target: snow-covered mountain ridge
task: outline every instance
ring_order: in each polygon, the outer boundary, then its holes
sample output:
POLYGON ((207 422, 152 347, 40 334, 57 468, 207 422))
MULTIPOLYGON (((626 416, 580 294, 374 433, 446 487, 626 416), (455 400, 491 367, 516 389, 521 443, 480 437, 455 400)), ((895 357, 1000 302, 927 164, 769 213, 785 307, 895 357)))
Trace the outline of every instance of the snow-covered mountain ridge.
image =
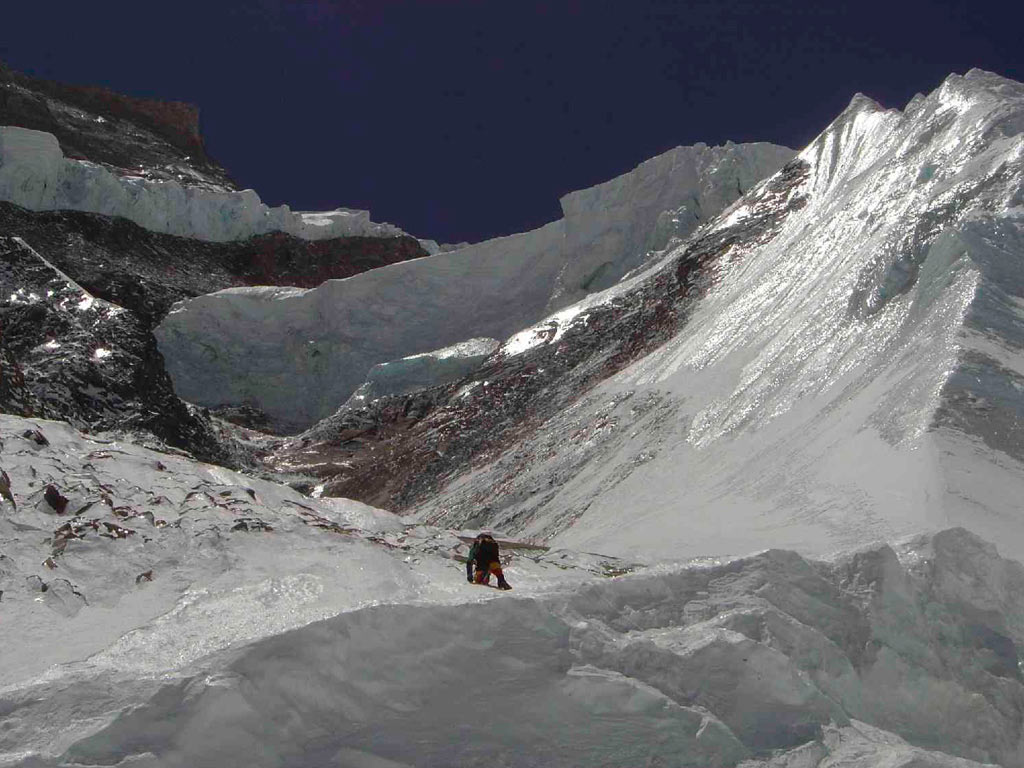
POLYGON ((678 147, 605 184, 564 196, 564 218, 531 232, 504 237, 338 281, 329 281, 310 291, 231 289, 182 303, 162 323, 156 334, 179 393, 188 400, 210 406, 245 403, 259 407, 278 420, 306 427, 334 412, 365 379, 372 366, 456 344, 472 336, 504 338, 543 317, 548 311, 614 283, 673 237, 684 236, 792 157, 792 150, 768 144, 678 147))
POLYGON ((828 552, 866 541, 959 523, 1001 542, 1010 556, 1024 555, 1019 499, 1024 498, 1021 444, 1022 254, 1024 85, 974 70, 966 76, 952 76, 930 96, 916 98, 901 114, 860 97, 789 165, 643 273, 554 316, 517 337, 466 381, 421 396, 413 412, 401 402, 384 401, 311 435, 315 442, 294 447, 336 491, 390 508, 414 510, 431 523, 488 525, 573 546, 635 556, 640 552, 673 556, 754 549, 767 537, 803 551, 828 552))

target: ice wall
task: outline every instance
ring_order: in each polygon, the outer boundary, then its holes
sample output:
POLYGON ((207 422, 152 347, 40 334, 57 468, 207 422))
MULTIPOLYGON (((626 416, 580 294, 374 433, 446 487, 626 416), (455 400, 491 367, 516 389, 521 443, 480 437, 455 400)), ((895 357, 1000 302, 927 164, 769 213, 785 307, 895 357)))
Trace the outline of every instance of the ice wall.
POLYGON ((373 365, 454 344, 475 335, 501 339, 540 316, 557 271, 563 236, 563 222, 555 222, 535 231, 494 240, 465 249, 383 267, 343 280, 330 280, 311 290, 280 288, 229 289, 177 304, 154 332, 180 397, 202 404, 253 403, 280 422, 302 428, 333 413, 366 378, 373 365))
POLYGON ((794 156, 794 152, 785 147, 764 143, 738 145, 728 142, 722 147, 710 147, 702 143, 686 147, 678 147, 644 162, 632 171, 607 182, 565 195, 561 200, 566 229, 565 264, 557 279, 548 309, 554 311, 615 283, 627 272, 643 263, 652 251, 664 248, 673 237, 683 237, 717 215, 760 181, 775 172, 794 156))
POLYGON ((496 239, 325 284, 309 292, 232 289, 179 304, 156 331, 178 394, 187 400, 207 405, 250 402, 281 422, 304 427, 331 414, 364 380, 373 365, 444 347, 477 335, 502 339, 545 316, 552 307, 613 282, 647 257, 647 250, 665 239, 664 227, 656 232, 658 215, 666 209, 694 206, 694 216, 674 215, 671 231, 682 235, 738 197, 740 190, 778 169, 793 152, 770 144, 729 145, 722 147, 681 147, 644 164, 620 179, 564 198, 566 217, 534 231, 496 239))
POLYGON ((33 210, 69 209, 122 217, 153 231, 212 241, 237 240, 272 231, 281 231, 309 240, 351 236, 391 237, 406 234, 395 226, 371 222, 367 211, 345 209, 323 212, 292 212, 287 205, 271 208, 264 204, 254 190, 222 191, 181 185, 173 181, 153 181, 131 176, 118 176, 91 162, 65 159, 55 136, 48 133, 10 126, 0 126, 0 199, 33 210))

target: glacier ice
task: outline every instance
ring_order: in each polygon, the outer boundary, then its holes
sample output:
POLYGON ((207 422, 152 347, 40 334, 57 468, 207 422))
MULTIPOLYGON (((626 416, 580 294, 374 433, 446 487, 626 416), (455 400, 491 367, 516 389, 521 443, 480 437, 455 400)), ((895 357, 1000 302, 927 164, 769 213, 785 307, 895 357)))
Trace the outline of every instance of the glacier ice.
POLYGON ((370 369, 366 381, 356 389, 345 405, 354 408, 380 397, 408 394, 460 379, 478 366, 502 345, 496 339, 484 338, 473 338, 449 347, 406 357, 402 359, 379 364, 370 369))
POLYGON ((324 212, 294 212, 286 205, 268 208, 254 190, 232 191, 182 185, 174 181, 154 181, 132 176, 119 176, 95 163, 65 158, 56 138, 52 134, 13 126, 0 126, 0 199, 33 210, 76 210, 126 218, 145 228, 158 232, 213 241, 242 239, 272 231, 282 231, 309 240, 354 236, 392 237, 406 234, 393 225, 373 223, 367 211, 342 208, 324 212))
POLYGON ((365 379, 372 366, 482 336, 503 339, 575 298, 613 283, 644 260, 671 232, 682 236, 703 217, 710 217, 792 156, 792 150, 768 144, 709 146, 678 147, 605 184, 563 197, 564 218, 533 231, 500 238, 327 283, 306 292, 231 289, 180 303, 155 332, 178 392, 184 399, 206 405, 245 403, 255 405, 280 421, 304 427, 331 414, 365 379), (660 213, 683 205, 690 213, 677 215, 668 230, 656 224, 660 213))
POLYGON ((613 284, 629 271, 641 265, 652 251, 662 250, 675 238, 684 237, 731 205, 737 198, 791 159, 794 153, 787 148, 762 143, 739 145, 727 141, 724 146, 711 148, 702 143, 687 147, 678 147, 646 161, 630 172, 590 188, 569 193, 560 200, 565 223, 565 264, 560 271, 546 310, 552 312, 613 284))

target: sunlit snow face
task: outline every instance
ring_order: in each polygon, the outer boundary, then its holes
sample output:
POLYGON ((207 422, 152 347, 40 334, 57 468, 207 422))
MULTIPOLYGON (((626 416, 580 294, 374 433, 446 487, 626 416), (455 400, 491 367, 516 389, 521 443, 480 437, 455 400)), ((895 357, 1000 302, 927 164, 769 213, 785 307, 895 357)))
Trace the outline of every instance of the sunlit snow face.
MULTIPOLYGON (((985 143, 978 137, 990 128, 980 101, 947 89, 919 104, 913 120, 862 99, 799 156, 812 166, 807 207, 791 215, 779 235, 769 244, 732 252, 718 286, 706 297, 686 332, 642 366, 648 380, 666 382, 678 373, 726 367, 734 371, 729 388, 696 413, 689 436, 694 445, 705 446, 729 434, 762 427, 810 398, 824 398, 819 407, 846 408, 859 397, 862 422, 875 423, 888 439, 898 442, 918 438, 931 423, 945 385, 957 365, 965 319, 977 299, 980 274, 968 256, 970 249, 938 238, 941 231, 962 226, 979 209, 996 210, 1012 197, 1006 163, 1020 139, 985 143)), ((737 225, 749 215, 749 203, 741 205, 716 224, 719 228, 737 225)))
POLYGON ((587 307, 587 302, 583 301, 554 314, 542 323, 526 329, 510 337, 501 347, 501 353, 507 357, 513 357, 536 347, 557 342, 565 335, 568 330, 577 325, 586 323, 588 316, 585 311, 587 307))

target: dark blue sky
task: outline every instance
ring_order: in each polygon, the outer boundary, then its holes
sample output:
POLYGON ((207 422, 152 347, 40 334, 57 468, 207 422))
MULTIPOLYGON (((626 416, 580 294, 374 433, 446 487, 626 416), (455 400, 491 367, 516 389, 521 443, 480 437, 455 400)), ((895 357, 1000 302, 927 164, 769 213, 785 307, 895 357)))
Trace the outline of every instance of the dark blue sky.
POLYGON ((606 180, 677 144, 762 140, 802 147, 861 91, 889 106, 902 107, 915 92, 933 90, 948 73, 978 66, 1024 81, 1024 2, 848 2, 667 2, 663 0, 565 1, 352 0, 296 2, 277 0, 181 0, 171 3, 38 0, 4 9, 0 57, 16 69, 47 78, 106 86, 135 95, 198 103, 208 149, 243 185, 254 187, 269 204, 287 202, 299 210, 357 206, 420 236, 446 241, 475 240, 532 228, 560 216, 557 198, 565 192, 606 180))

